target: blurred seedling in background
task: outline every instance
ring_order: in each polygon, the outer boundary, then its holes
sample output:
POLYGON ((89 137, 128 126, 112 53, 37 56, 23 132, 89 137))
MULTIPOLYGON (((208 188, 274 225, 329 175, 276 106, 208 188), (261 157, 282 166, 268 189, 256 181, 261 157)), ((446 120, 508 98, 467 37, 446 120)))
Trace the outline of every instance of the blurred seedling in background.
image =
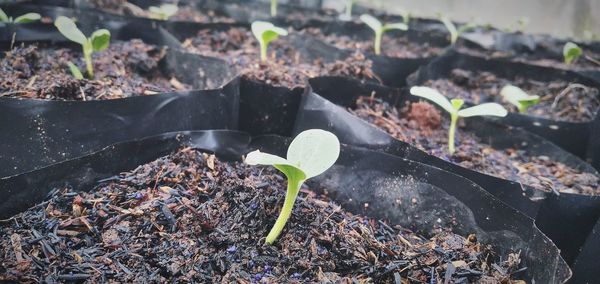
POLYGON ((344 14, 340 15, 340 19, 346 21, 350 21, 352 18, 352 11, 353 7, 357 0, 346 0, 345 10, 344 14))
POLYGON ((576 44, 572 42, 567 42, 563 47, 563 51, 564 63, 567 64, 571 64, 576 62, 583 54, 583 50, 576 44))
POLYGON ((567 42, 563 47, 563 53, 564 63, 567 64, 571 64, 575 63, 583 56, 585 60, 589 60, 588 61, 597 65, 600 66, 600 61, 589 56, 584 53, 583 49, 576 44, 572 42, 567 42))
POLYGON ((271 4, 270 9, 271 17, 276 17, 277 15, 278 1, 276 0, 271 0, 271 4))
MULTIPOLYGON (((63 16, 59 16, 54 23, 62 35, 68 39, 81 45, 83 50, 84 58, 86 65, 88 78, 92 79, 94 78, 94 74, 92 58, 92 53, 104 50, 110 45, 110 32, 105 29, 95 30, 89 38, 84 35, 77 27, 73 20, 63 16)), ((79 79, 83 77, 81 72, 75 64, 69 62, 69 68, 74 76, 79 79)))
POLYGON ((277 27, 272 24, 268 22, 260 21, 256 21, 251 24, 251 29, 253 34, 259 42, 260 46, 260 58, 261 62, 266 62, 268 58, 267 53, 269 43, 276 39, 280 36, 285 36, 289 33, 284 28, 277 27))
POLYGON ((23 15, 17 17, 13 19, 13 17, 9 16, 0 8, 0 22, 11 23, 20 24, 29 23, 37 21, 41 19, 41 15, 37 13, 27 13, 23 15))
POLYGON ((443 16, 440 16, 440 20, 444 25, 450 34, 450 41, 451 45, 455 45, 460 35, 461 35, 466 32, 470 31, 476 28, 477 26, 476 24, 472 23, 467 23, 457 28, 457 26, 446 16, 441 15, 443 16))
POLYGON ((450 114, 451 120, 448 137, 448 149, 450 154, 455 153, 455 134, 457 122, 460 117, 491 116, 503 117, 507 115, 507 109, 496 103, 485 103, 464 109, 461 109, 465 101, 461 99, 453 99, 449 100, 443 95, 436 90, 428 87, 413 87, 409 90, 411 94, 431 101, 439 106, 450 114))
POLYGON ((266 244, 273 244, 280 234, 292 213, 293 207, 299 191, 302 185, 306 180, 319 175, 327 170, 335 163, 339 156, 340 150, 340 144, 338 138, 330 132, 318 129, 311 129, 302 132, 296 136, 289 146, 286 159, 272 154, 263 153, 258 150, 248 153, 244 163, 251 165, 262 165, 273 166, 284 174, 287 179, 287 189, 283 207, 274 225, 266 238, 266 244))
POLYGON ((374 51, 376 55, 381 55, 381 43, 383 35, 386 31, 397 29, 405 31, 408 30, 408 26, 403 23, 390 23, 384 24, 373 16, 366 14, 360 15, 360 20, 363 22, 373 30, 375 34, 374 43, 374 51))
POLYGON ((507 101, 517 107, 520 113, 526 113, 528 108, 540 102, 540 97, 536 95, 530 95, 521 89, 515 86, 511 85, 507 85, 502 88, 500 92, 501 96, 507 101))
POLYGON ((159 6, 149 6, 148 10, 152 18, 158 19, 161 20, 167 20, 178 12, 178 6, 173 4, 163 4, 159 6))

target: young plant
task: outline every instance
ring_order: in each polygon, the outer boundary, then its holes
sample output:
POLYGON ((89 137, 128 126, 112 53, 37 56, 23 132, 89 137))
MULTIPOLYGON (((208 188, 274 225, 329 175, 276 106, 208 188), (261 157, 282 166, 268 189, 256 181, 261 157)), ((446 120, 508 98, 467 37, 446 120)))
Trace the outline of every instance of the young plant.
MULTIPOLYGON (((93 78, 94 76, 92 57, 93 52, 101 51, 109 47, 110 40, 110 32, 105 29, 101 29, 94 31, 90 37, 88 38, 80 31, 72 20, 63 16, 59 16, 54 23, 60 33, 68 39, 74 42, 79 43, 82 47, 87 70, 87 74, 89 78, 93 78)), ((70 70, 78 69, 74 64, 69 65, 70 70)), ((72 72, 75 77, 79 77, 74 73, 72 72)))
POLYGON ((277 0, 271 0, 271 4, 270 9, 271 17, 276 17, 277 15, 277 8, 278 4, 277 0))
POLYGON ((352 9, 357 0, 346 0, 345 10, 344 14, 340 15, 340 19, 343 20, 348 21, 352 19, 352 9))
POLYGON ((563 49, 563 53, 564 59, 565 64, 571 64, 577 61, 583 54, 583 50, 576 44, 572 42, 568 42, 564 45, 563 49))
POLYGON ((19 16, 15 18, 9 17, 0 7, 0 22, 11 23, 20 24, 33 22, 41 19, 41 15, 37 13, 27 13, 23 15, 19 16))
POLYGON ((360 20, 368 26, 375 32, 374 47, 374 51, 377 56, 381 53, 381 43, 383 35, 386 31, 396 29, 406 31, 409 27, 404 23, 392 23, 382 24, 379 20, 372 16, 367 14, 360 15, 360 20))
POLYGON ((163 20, 167 20, 172 16, 177 13, 178 9, 178 6, 173 4, 163 4, 159 6, 149 6, 148 10, 152 16, 153 17, 157 19, 163 20))
POLYGON ((496 103, 486 103, 460 110, 465 102, 461 99, 453 99, 449 101, 448 99, 436 90, 428 87, 412 87, 410 90, 410 94, 424 98, 433 102, 448 112, 451 117, 451 121, 448 138, 448 149, 450 154, 454 154, 455 150, 454 140, 457 122, 459 117, 488 116, 494 116, 503 117, 507 115, 507 109, 496 103))
POLYGON ((461 26, 457 28, 454 24, 449 18, 445 16, 440 16, 440 20, 444 25, 450 34, 450 39, 451 45, 455 45, 460 35, 477 27, 474 23, 468 23, 461 26))
POLYGON ((509 102, 517 107, 520 113, 526 113, 528 108, 540 102, 540 97, 536 95, 530 95, 521 89, 515 86, 511 85, 506 85, 508 86, 504 86, 500 92, 501 96, 509 102))
POLYGON ((287 153, 287 159, 274 155, 261 152, 257 150, 249 153, 246 157, 245 162, 250 165, 266 165, 273 166, 284 174, 287 178, 287 191, 282 209, 274 225, 266 238, 266 244, 273 244, 280 234, 291 215, 295 201, 301 186, 306 180, 319 175, 331 167, 336 161, 340 152, 340 145, 336 136, 329 132, 318 129, 311 129, 303 132, 294 138, 289 147, 287 153))
POLYGON ((259 42, 260 46, 260 59, 263 63, 267 61, 267 54, 268 44, 280 36, 285 36, 288 34, 286 30, 282 28, 274 26, 274 25, 268 22, 260 21, 256 21, 252 23, 251 28, 253 34, 259 42))

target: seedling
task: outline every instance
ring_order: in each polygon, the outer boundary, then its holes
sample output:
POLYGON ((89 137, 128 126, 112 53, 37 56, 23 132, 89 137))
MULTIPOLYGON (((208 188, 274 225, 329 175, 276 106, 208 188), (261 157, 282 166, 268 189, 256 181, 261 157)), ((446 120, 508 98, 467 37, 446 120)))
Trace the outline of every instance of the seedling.
POLYGON ((564 45, 563 49, 563 53, 564 59, 565 64, 570 64, 576 62, 583 54, 583 50, 576 44, 572 42, 568 42, 564 45))
POLYGON ((177 13, 178 9, 178 6, 173 4, 163 4, 159 6, 151 6, 147 9, 153 17, 162 20, 167 20, 172 16, 177 13))
POLYGON ((267 51, 269 43, 276 39, 280 36, 285 36, 289 33, 285 29, 277 27, 272 24, 268 22, 260 21, 256 21, 252 23, 251 28, 253 34, 259 42, 260 46, 260 59, 263 63, 267 61, 267 51))
POLYGON ((410 94, 424 98, 433 102, 448 112, 451 117, 451 121, 448 138, 448 149, 450 154, 454 154, 455 150, 454 140, 457 122, 459 117, 488 116, 494 116, 503 117, 507 115, 507 109, 496 103, 486 103, 460 110, 464 103, 464 100, 460 99, 455 99, 449 100, 436 90, 428 87, 412 87, 410 90, 410 94))
POLYGON ((356 2, 358 0, 348 0, 346 2, 345 17, 348 21, 349 20, 352 18, 352 10, 353 6, 356 2))
POLYGON ((512 104, 516 106, 520 113, 526 113, 528 108, 540 102, 540 97, 536 95, 530 95, 521 89, 512 85, 508 85, 503 87, 500 93, 502 97, 512 104))
MULTIPOLYGON (((72 20, 64 16, 60 16, 55 20, 55 25, 63 36, 72 41, 80 44, 82 47, 87 70, 87 74, 89 78, 93 78, 94 76, 92 57, 93 52, 101 51, 109 47, 110 39, 110 32, 105 29, 101 29, 94 31, 90 37, 88 38, 80 31, 72 20)), ((68 66, 72 71, 77 68, 74 64, 68 66)), ((73 72, 72 72, 76 78, 78 76, 73 72)))
POLYGON ((399 14, 402 16, 403 23, 408 27, 410 22, 411 17, 411 13, 407 11, 403 11, 399 14))
POLYGON ((263 153, 258 150, 251 152, 246 156, 245 163, 251 165, 266 165, 273 166, 284 174, 287 178, 287 191, 282 209, 274 225, 266 238, 266 244, 273 244, 280 234, 289 218, 291 214, 297 196, 301 186, 306 180, 319 175, 331 167, 336 161, 340 152, 340 146, 338 138, 333 133, 318 129, 310 129, 298 134, 291 143, 287 152, 287 159, 267 153, 263 153))
POLYGON ((276 17, 277 15, 277 8, 278 4, 277 0, 271 0, 270 13, 271 11, 271 17, 276 17))
POLYGON ((391 30, 396 29, 405 31, 408 30, 408 26, 404 23, 392 23, 382 24, 379 20, 372 16, 367 14, 360 15, 360 20, 368 26, 375 32, 374 47, 374 51, 377 56, 381 53, 381 42, 384 32, 391 30))
POLYGON ((446 16, 442 16, 441 15, 440 20, 444 25, 450 34, 450 39, 451 45, 455 45, 460 35, 476 28, 476 25, 473 23, 469 23, 462 25, 461 26, 457 28, 455 24, 447 17, 446 16))
POLYGON ((20 24, 24 23, 28 23, 40 20, 41 19, 41 15, 37 13, 27 13, 23 15, 19 16, 15 18, 9 17, 0 7, 0 22, 11 23, 20 24))

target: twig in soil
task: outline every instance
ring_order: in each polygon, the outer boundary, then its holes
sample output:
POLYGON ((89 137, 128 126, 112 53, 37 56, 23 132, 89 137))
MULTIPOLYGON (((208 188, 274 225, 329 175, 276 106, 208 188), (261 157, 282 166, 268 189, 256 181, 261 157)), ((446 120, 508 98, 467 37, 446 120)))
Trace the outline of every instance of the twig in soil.
POLYGON ((572 90, 576 88, 580 88, 586 90, 590 89, 588 87, 578 83, 572 83, 574 84, 570 84, 562 91, 556 96, 551 106, 551 109, 556 109, 558 103, 560 99, 561 99, 565 96, 572 90))
POLYGON ((589 61, 599 66, 600 66, 600 61, 597 60, 587 55, 584 55, 584 58, 589 61))
POLYGON ((0 97, 11 95, 20 94, 28 93, 28 91, 9 91, 11 92, 0 93, 0 97))

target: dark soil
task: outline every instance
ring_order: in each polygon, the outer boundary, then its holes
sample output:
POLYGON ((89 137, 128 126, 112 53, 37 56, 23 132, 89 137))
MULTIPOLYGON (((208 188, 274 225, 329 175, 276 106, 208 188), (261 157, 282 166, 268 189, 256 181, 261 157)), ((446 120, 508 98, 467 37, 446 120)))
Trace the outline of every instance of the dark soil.
POLYGON ((600 107, 600 93, 598 89, 579 84, 573 84, 560 80, 544 82, 518 77, 514 80, 505 79, 488 72, 469 71, 460 69, 453 69, 448 79, 427 80, 423 85, 436 89, 446 96, 453 98, 462 98, 470 102, 477 104, 484 102, 496 102, 501 104, 506 108, 514 112, 518 112, 517 108, 503 99, 500 92, 503 87, 509 84, 517 86, 529 94, 540 96, 540 103, 528 108, 528 114, 553 120, 573 122, 584 122, 593 120, 600 107))
POLYGON ((292 88, 305 85, 305 81, 309 78, 325 75, 336 76, 346 76, 361 79, 376 78, 371 69, 372 62, 366 59, 363 54, 357 53, 342 61, 327 63, 322 60, 308 61, 300 51, 295 48, 289 37, 280 37, 269 45, 268 55, 269 61, 261 64, 259 55, 260 51, 258 42, 249 30, 241 28, 232 28, 226 31, 202 30, 195 37, 185 40, 183 45, 192 52, 203 55, 217 57, 225 60, 230 64, 238 69, 240 73, 252 79, 263 81, 269 84, 283 86, 292 88))
MULTIPOLYGON (((179 5, 177 13, 176 13, 167 20, 174 21, 185 21, 207 23, 213 23, 217 22, 224 23, 232 23, 235 21, 227 16, 218 15, 213 11, 209 10, 203 11, 191 6, 179 5)), ((125 15, 148 18, 153 18, 154 15, 148 11, 141 8, 124 0, 92 0, 93 5, 97 8, 101 9, 114 14, 125 15)))
POLYGON ((449 118, 441 115, 437 109, 427 102, 413 103, 400 110, 376 98, 368 97, 360 97, 357 102, 356 108, 349 111, 375 125, 398 139, 420 148, 428 153, 469 169, 532 186, 541 190, 548 191, 594 195, 600 194, 600 177, 594 174, 579 171, 545 156, 535 156, 517 148, 495 149, 477 136, 459 125, 456 135, 456 152, 451 156, 448 151, 448 138, 449 118))
MULTIPOLYGON (((409 40, 406 36, 392 36, 384 34, 381 45, 381 49, 382 55, 391 57, 404 58, 425 58, 439 55, 443 49, 439 47, 432 46, 427 43, 420 43, 409 40)), ((307 32, 321 40, 340 49, 355 50, 366 53, 374 53, 374 40, 365 40, 344 35, 330 34, 324 35, 319 28, 308 28, 307 32)))
POLYGON ((152 45, 145 44, 139 40, 133 40, 126 42, 111 43, 108 49, 93 54, 95 79, 76 80, 67 67, 68 60, 74 62, 84 74, 86 69, 82 52, 64 48, 60 49, 45 48, 34 45, 17 47, 6 53, 5 57, 0 61, 0 97, 14 97, 53 100, 99 100, 114 99, 140 95, 147 95, 183 89, 190 89, 191 87, 179 82, 174 78, 166 77, 160 70, 159 63, 165 54, 166 50, 152 45))
POLYGON ((464 237, 442 230, 429 239, 385 222, 351 214, 332 203, 317 199, 306 189, 302 189, 291 218, 275 246, 264 245, 264 239, 275 220, 283 203, 285 183, 283 176, 271 168, 250 167, 240 163, 223 163, 206 154, 187 148, 102 182, 90 192, 76 192, 67 188, 53 190, 46 201, 0 224, 0 279, 22 282, 101 282, 154 283, 177 282, 216 283, 351 283, 355 282, 396 283, 460 283, 510 283, 510 275, 519 269, 519 253, 503 256, 504 261, 496 262, 490 246, 479 243, 475 234, 464 237))

